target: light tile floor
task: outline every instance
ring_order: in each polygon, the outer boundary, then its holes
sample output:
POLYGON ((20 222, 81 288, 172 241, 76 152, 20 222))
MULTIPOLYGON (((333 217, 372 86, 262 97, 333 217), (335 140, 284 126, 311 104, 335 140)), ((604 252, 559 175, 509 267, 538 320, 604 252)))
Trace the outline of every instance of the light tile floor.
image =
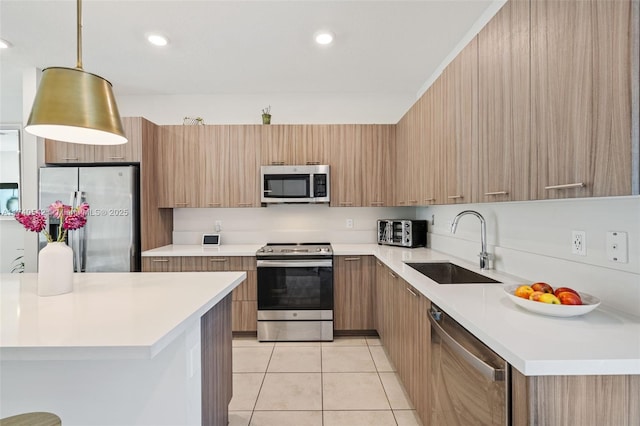
POLYGON ((378 338, 336 338, 333 342, 294 342, 260 343, 254 338, 238 338, 233 340, 233 398, 229 406, 231 426, 421 426, 419 420, 403 387, 378 338))

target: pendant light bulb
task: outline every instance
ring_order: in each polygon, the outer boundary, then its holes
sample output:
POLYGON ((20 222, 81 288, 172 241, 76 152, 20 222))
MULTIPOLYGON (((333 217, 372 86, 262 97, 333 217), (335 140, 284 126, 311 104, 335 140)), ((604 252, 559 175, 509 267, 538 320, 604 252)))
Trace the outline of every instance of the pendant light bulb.
POLYGON ((82 0, 77 0, 77 68, 52 67, 44 69, 42 76, 25 130, 30 133, 43 138, 72 143, 98 145, 114 145, 127 143, 111 84, 100 76, 84 71, 82 67, 82 0))

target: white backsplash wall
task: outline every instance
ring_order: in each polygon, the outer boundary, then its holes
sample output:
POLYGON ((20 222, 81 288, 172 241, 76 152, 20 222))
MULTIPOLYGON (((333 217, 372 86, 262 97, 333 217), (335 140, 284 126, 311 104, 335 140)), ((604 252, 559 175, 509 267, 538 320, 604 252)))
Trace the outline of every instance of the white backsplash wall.
POLYGON ((456 214, 467 209, 476 210, 486 218, 488 251, 495 255, 494 269, 514 275, 529 281, 545 281, 554 286, 569 286, 597 296, 606 304, 634 315, 640 315, 640 213, 640 197, 622 197, 494 203, 436 206, 417 208, 416 217, 420 219, 434 220, 434 226, 429 226, 428 247, 476 263, 480 249, 480 221, 474 216, 465 216, 460 219, 456 234, 450 234, 450 224, 456 214), (607 260, 605 246, 607 231, 626 231, 628 238, 628 263, 617 263, 607 260), (579 256, 571 253, 571 230, 586 231, 586 256, 579 256))
POLYGON ((221 244, 261 244, 269 242, 316 242, 347 243, 376 243, 376 220, 384 218, 415 218, 415 208, 403 207, 351 208, 331 208, 325 205, 272 205, 262 208, 174 209, 173 244, 200 244, 203 233, 216 233, 216 221, 221 221, 221 244), (347 228, 347 219, 353 220, 353 228, 347 228))

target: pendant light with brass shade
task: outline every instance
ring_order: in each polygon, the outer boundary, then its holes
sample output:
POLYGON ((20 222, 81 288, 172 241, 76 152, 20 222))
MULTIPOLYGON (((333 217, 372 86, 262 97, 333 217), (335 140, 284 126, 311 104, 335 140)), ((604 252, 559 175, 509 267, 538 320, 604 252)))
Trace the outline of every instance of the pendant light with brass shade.
POLYGON ((127 142, 111 85, 108 81, 97 75, 83 71, 82 65, 82 1, 77 0, 77 68, 50 67, 43 70, 42 76, 25 130, 34 135, 44 138, 73 143, 99 145, 112 145, 123 144, 127 142))

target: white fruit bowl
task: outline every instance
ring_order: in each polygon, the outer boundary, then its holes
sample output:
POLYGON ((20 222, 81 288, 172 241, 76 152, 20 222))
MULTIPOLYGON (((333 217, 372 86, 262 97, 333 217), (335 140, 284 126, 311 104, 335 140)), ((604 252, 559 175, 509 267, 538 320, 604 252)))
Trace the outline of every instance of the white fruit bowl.
POLYGON ((540 302, 531 301, 514 295, 515 290, 520 286, 518 285, 503 286, 503 288, 508 297, 517 305, 532 312, 544 315, 559 317, 570 317, 583 315, 590 312, 595 309, 600 305, 600 300, 593 296, 583 292, 578 292, 584 305, 563 305, 551 304, 540 302))

